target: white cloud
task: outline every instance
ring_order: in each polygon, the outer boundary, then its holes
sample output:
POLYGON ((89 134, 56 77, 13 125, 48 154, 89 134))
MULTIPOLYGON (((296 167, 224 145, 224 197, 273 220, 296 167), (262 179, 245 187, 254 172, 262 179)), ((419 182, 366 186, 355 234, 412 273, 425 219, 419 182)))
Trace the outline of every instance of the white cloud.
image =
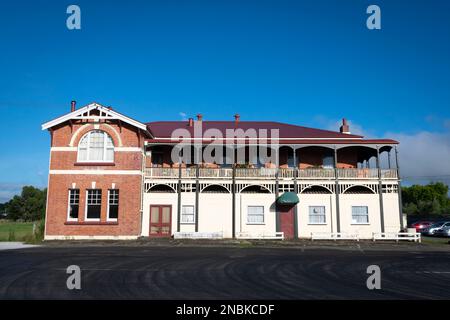
MULTIPOLYGON (((435 116, 426 116, 426 121, 435 123, 437 129, 441 129, 441 132, 422 131, 414 133, 409 133, 390 131, 378 136, 370 128, 364 127, 348 119, 351 133, 364 136, 366 138, 389 138, 399 141, 399 162, 401 174, 407 184, 425 184, 432 181, 441 181, 450 185, 450 119, 440 119, 435 116)), ((342 123, 342 120, 331 119, 321 116, 314 118, 318 125, 325 129, 330 130, 337 131, 342 123)))
POLYGON ((22 184, 8 183, 0 183, 0 203, 3 203, 9 201, 13 196, 21 193, 23 185, 22 184))
POLYGON ((450 183, 450 130, 443 132, 435 132, 423 131, 413 134, 389 132, 385 134, 385 138, 391 138, 399 141, 399 158, 401 174, 407 182, 416 183, 426 183, 430 181, 441 181, 450 183))
MULTIPOLYGON (((314 119, 318 126, 326 130, 337 131, 339 131, 339 129, 342 124, 342 119, 336 120, 338 119, 330 119, 322 116, 318 116, 314 118, 314 119)), ((363 127, 349 119, 347 119, 348 124, 350 129, 350 132, 353 134, 366 136, 370 137, 374 137, 374 135, 372 131, 371 130, 363 129, 363 127)))

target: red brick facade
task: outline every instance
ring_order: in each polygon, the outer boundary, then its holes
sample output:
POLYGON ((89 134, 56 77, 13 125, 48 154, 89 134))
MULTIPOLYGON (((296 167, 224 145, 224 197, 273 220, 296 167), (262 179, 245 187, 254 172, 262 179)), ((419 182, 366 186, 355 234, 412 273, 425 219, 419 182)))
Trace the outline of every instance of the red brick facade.
POLYGON ((48 200, 46 216, 46 229, 45 233, 47 238, 67 236, 116 236, 139 237, 141 230, 141 217, 142 177, 144 133, 130 125, 116 121, 100 122, 85 122, 79 123, 63 123, 50 129, 51 135, 51 144, 50 171, 48 185, 48 200), (115 149, 113 163, 86 163, 77 162, 77 149, 79 142, 84 135, 91 130, 100 130, 105 132, 112 138, 115 149), (95 184, 95 189, 102 189, 100 221, 86 221, 86 190, 91 189, 95 184), (119 211, 117 221, 107 221, 108 189, 119 189, 119 211), (72 187, 80 190, 79 203, 78 221, 68 221, 69 197, 69 191, 72 187), (97 169, 102 174, 84 174, 82 170, 87 170, 91 173, 97 169))

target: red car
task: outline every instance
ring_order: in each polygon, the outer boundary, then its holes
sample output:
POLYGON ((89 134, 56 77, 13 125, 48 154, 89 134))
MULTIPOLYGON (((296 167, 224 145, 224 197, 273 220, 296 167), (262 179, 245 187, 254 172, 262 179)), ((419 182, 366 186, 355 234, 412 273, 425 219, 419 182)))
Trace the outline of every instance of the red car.
POLYGON ((416 230, 416 232, 420 232, 424 229, 429 227, 434 223, 430 221, 417 221, 419 222, 412 223, 410 226, 411 228, 415 228, 416 230))

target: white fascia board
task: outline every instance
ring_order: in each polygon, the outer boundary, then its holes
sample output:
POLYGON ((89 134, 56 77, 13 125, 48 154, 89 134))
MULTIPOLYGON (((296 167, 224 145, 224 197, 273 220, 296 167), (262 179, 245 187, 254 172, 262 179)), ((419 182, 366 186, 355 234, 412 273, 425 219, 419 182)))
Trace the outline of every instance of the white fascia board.
POLYGON ((43 131, 71 119, 76 119, 76 117, 81 115, 86 112, 98 108, 103 112, 108 115, 110 115, 112 120, 117 119, 143 130, 147 130, 146 125, 107 108, 99 104, 95 103, 92 103, 88 105, 72 112, 64 115, 41 125, 43 131))

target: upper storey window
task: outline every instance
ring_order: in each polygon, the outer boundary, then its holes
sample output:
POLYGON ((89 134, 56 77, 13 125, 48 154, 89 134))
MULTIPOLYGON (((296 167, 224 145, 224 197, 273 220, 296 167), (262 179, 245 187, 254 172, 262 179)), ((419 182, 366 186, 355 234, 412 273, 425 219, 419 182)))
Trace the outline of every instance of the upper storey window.
POLYGON ((105 132, 100 130, 94 130, 87 133, 80 141, 78 148, 78 162, 114 162, 114 146, 112 138, 105 132))

